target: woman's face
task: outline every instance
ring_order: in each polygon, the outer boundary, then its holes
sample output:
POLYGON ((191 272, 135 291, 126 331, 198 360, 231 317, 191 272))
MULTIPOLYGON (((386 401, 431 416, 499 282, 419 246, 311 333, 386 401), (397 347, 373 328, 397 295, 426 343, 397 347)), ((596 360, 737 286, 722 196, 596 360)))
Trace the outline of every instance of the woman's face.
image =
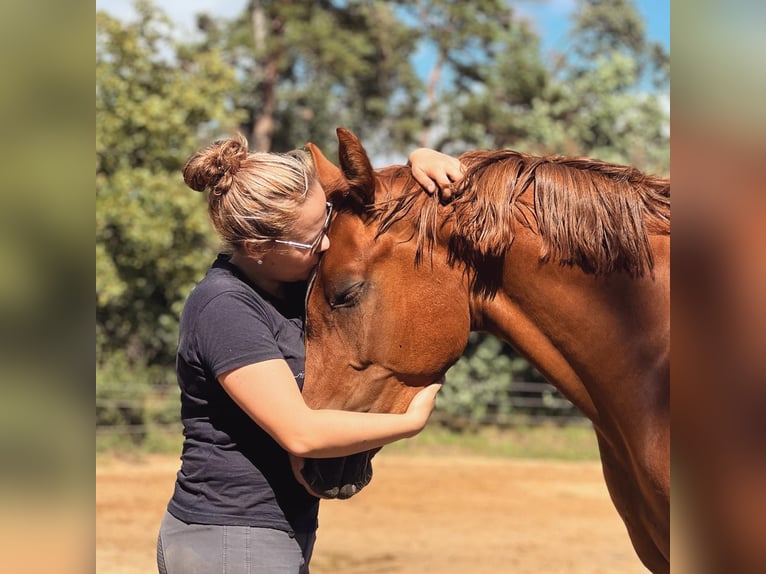
POLYGON ((329 222, 329 210, 323 189, 316 180, 310 189, 306 200, 300 209, 300 215, 289 237, 284 240, 273 241, 273 246, 262 258, 264 268, 276 281, 290 282, 308 279, 311 273, 318 262, 321 253, 328 249, 330 242, 326 233, 329 222))

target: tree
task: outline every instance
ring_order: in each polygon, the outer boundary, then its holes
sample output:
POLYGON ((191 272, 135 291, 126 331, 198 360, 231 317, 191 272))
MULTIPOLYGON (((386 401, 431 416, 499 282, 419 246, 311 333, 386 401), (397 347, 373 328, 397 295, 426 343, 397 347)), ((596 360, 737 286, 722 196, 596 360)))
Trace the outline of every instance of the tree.
POLYGON ((619 163, 629 164, 654 173, 665 174, 669 172, 669 125, 667 109, 668 63, 670 58, 660 45, 646 41, 644 24, 632 0, 579 0, 571 36, 572 56, 562 74, 561 95, 557 112, 567 126, 565 133, 568 139, 577 143, 580 153, 619 163))
POLYGON ((450 135, 455 136, 463 146, 496 149, 514 147, 528 152, 543 151, 534 137, 536 123, 543 119, 533 112, 538 100, 548 92, 552 79, 550 71, 546 69, 541 60, 539 38, 531 31, 526 22, 514 20, 510 17, 500 21, 505 24, 497 30, 488 54, 489 58, 479 69, 478 80, 467 89, 456 92, 450 114, 450 135))
POLYGON ((169 20, 149 2, 137 2, 138 20, 127 24, 97 12, 96 89, 96 256, 97 362, 106 360, 111 353, 123 353, 130 365, 173 364, 179 314, 185 296, 210 262, 213 244, 203 196, 185 188, 179 171, 188 156, 214 133, 230 130, 236 119, 226 95, 234 89, 235 78, 217 50, 199 51, 192 57, 179 57, 169 20))
POLYGON ((199 27, 205 36, 200 45, 204 50, 217 45, 225 54, 240 81, 232 95, 235 107, 246 112, 241 128, 250 138, 254 149, 284 151, 311 141, 325 148, 336 148, 335 127, 344 126, 355 132, 373 154, 403 147, 413 139, 416 95, 420 85, 409 59, 415 48, 417 36, 398 19, 388 3, 357 1, 342 2, 297 0, 289 2, 263 0, 250 2, 241 16, 231 21, 217 20, 209 16, 199 17, 199 27), (386 150, 378 147, 385 135, 386 150))
POLYGON ((667 54, 661 46, 646 41, 643 22, 631 0, 580 0, 571 32, 571 50, 558 58, 556 69, 543 65, 538 38, 524 23, 505 18, 505 27, 495 35, 491 58, 480 68, 479 81, 454 95, 450 111, 450 132, 463 147, 513 148, 540 154, 586 155, 617 163, 629 164, 654 173, 665 174, 669 172, 668 83, 667 54))
POLYGON ((666 88, 669 77, 669 56, 660 43, 649 42, 646 38, 644 23, 632 0, 578 0, 578 7, 572 32, 573 50, 579 62, 577 69, 581 70, 586 69, 601 56, 619 53, 629 56, 636 64, 637 77, 642 78, 650 74, 657 89, 666 88))
POLYGON ((420 46, 430 46, 435 54, 433 63, 427 73, 427 81, 421 105, 419 145, 424 146, 439 146, 445 142, 438 139, 443 138, 446 123, 442 117, 446 107, 441 102, 451 101, 455 94, 470 90, 475 83, 486 82, 487 63, 492 61, 496 55, 493 50, 499 45, 497 39, 512 20, 512 12, 502 0, 482 0, 474 2, 464 2, 460 0, 420 0, 415 3, 403 3, 400 12, 404 18, 413 23, 413 33, 418 33, 420 46))

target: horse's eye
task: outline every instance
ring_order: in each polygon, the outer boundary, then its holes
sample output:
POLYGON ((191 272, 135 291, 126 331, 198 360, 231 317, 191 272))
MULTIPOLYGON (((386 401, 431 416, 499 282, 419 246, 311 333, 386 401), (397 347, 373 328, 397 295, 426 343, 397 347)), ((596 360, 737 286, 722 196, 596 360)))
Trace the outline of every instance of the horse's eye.
POLYGON ((364 290, 365 282, 361 281, 346 288, 332 297, 330 301, 330 307, 334 309, 341 307, 349 307, 356 304, 364 290))

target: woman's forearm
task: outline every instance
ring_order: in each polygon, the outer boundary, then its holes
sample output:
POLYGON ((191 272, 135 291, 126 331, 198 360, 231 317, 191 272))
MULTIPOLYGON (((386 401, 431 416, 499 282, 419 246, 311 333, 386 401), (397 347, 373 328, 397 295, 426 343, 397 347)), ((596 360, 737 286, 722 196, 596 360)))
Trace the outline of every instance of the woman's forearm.
POLYGON ((366 413, 336 410, 313 410, 306 405, 286 363, 281 360, 270 360, 236 369, 219 377, 223 387, 232 398, 252 419, 290 453, 299 457, 321 458, 343 456, 376 448, 397 440, 413 436, 424 427, 434 406, 434 401, 441 384, 429 385, 415 395, 404 414, 366 413))
POLYGON ((287 451, 296 456, 304 458, 322 458, 344 456, 377 448, 403 438, 414 436, 424 427, 427 418, 409 413, 400 414, 366 413, 332 410, 312 410, 307 408, 307 412, 290 428, 278 433, 281 437, 274 437, 287 451))

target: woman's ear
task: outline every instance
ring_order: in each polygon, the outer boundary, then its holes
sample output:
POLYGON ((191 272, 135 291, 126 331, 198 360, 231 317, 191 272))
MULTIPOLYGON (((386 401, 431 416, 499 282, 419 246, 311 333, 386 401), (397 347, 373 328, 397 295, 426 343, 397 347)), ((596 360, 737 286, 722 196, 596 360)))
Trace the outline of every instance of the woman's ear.
POLYGON ((267 250, 263 244, 259 244, 255 242, 251 241, 245 241, 242 245, 242 255, 257 262, 261 262, 267 251, 267 250))

